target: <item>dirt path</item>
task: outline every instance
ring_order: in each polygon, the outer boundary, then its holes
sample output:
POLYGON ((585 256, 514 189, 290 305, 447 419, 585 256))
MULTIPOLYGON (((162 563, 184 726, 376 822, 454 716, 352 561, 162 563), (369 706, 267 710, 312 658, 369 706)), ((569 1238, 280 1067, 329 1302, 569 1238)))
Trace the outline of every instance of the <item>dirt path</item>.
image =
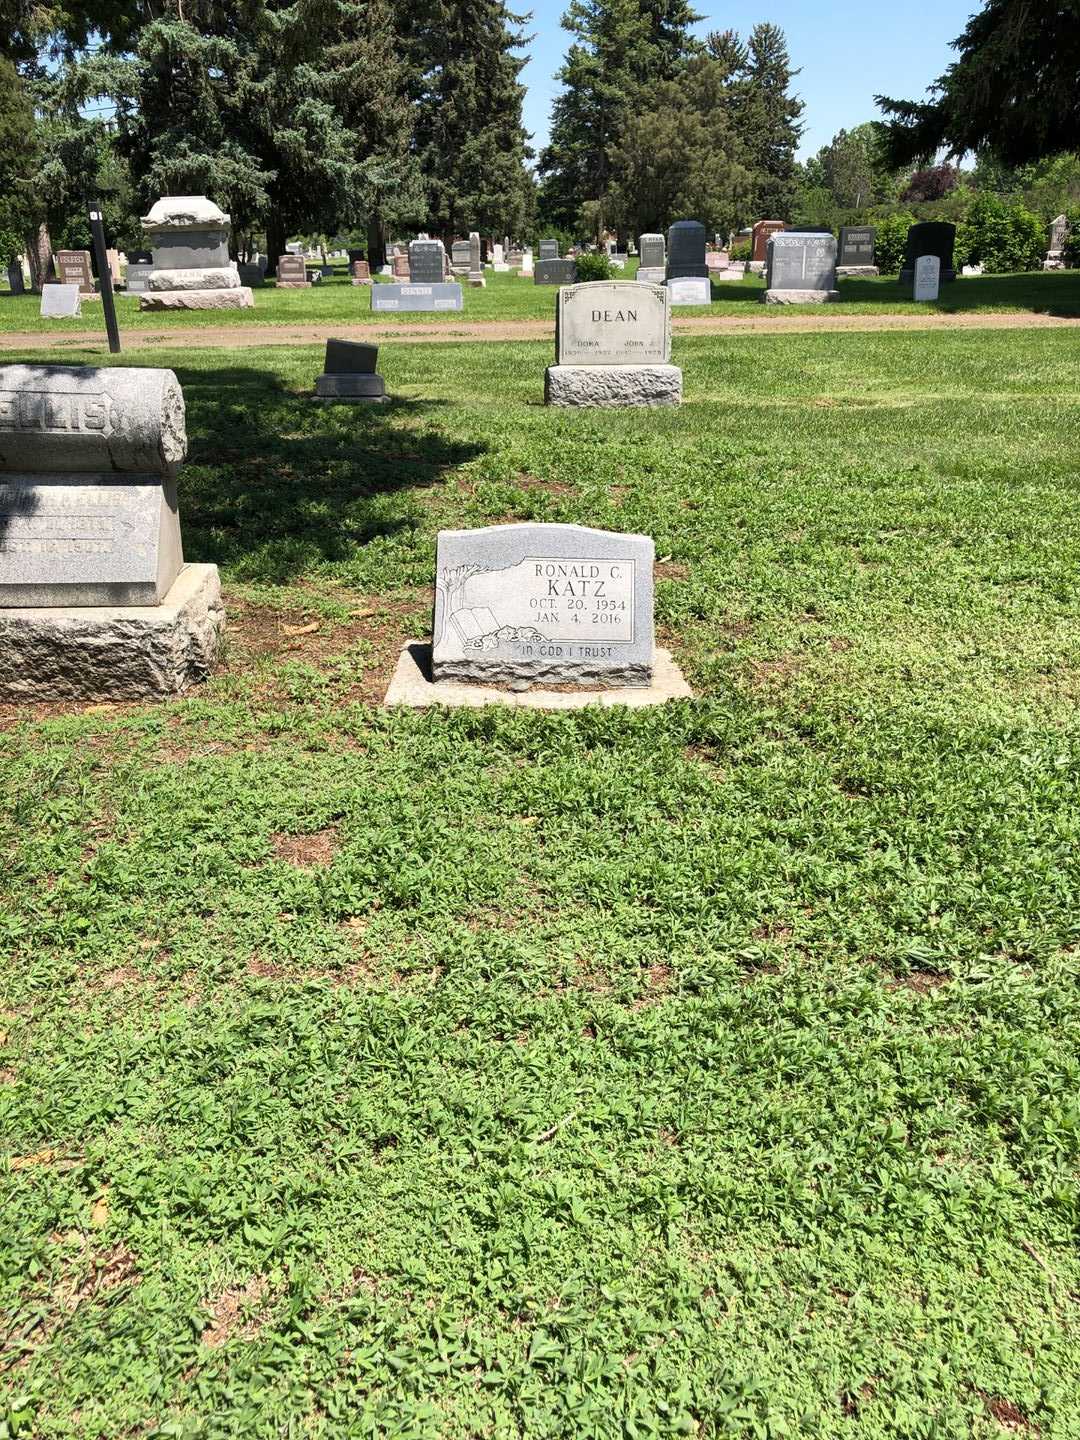
MULTIPOLYGON (((248 325, 132 330, 122 333, 124 350, 176 346, 206 348, 255 348, 268 346, 320 344, 333 337, 414 343, 449 343, 475 340, 498 342, 552 339, 554 331, 553 320, 526 319, 466 324, 412 324, 248 325)), ((682 335, 749 333, 769 334, 848 331, 863 332, 974 329, 1053 328, 1080 328, 1080 318, 1028 312, 988 313, 973 311, 950 313, 855 315, 825 311, 814 313, 797 313, 675 317, 674 332, 682 335)), ((0 333, 0 350, 106 348, 102 330, 72 332, 0 333)))

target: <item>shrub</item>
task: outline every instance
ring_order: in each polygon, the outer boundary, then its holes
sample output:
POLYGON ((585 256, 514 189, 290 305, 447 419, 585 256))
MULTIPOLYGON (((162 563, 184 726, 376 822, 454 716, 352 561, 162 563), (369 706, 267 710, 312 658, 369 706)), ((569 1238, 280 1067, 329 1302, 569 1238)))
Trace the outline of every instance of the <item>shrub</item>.
POLYGON ((611 279, 614 272, 607 255, 602 253, 587 253, 578 256, 576 262, 576 277, 578 281, 586 282, 611 279))
POLYGON ((752 258, 752 242, 748 238, 737 242, 730 247, 729 254, 729 258, 731 262, 749 262, 752 258))
POLYGON ((958 266, 979 264, 987 274, 1036 269, 1040 267, 1046 248, 1045 228, 1039 218, 1020 203, 1009 206, 993 194, 981 194, 975 199, 957 230, 956 261, 958 266))
POLYGON ((906 212, 889 216, 876 224, 875 253, 875 263, 883 274, 896 274, 900 271, 904 257, 908 230, 915 221, 913 216, 906 212))

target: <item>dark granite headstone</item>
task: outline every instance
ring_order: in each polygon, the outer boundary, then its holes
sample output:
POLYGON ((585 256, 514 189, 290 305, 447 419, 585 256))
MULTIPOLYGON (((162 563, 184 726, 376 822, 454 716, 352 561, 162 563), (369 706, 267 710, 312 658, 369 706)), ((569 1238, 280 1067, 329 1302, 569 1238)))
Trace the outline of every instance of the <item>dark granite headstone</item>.
POLYGON ((378 346, 366 343, 346 340, 332 339, 327 341, 324 365, 324 373, 330 374, 353 373, 374 373, 377 366, 378 346))
POLYGON ((708 270, 705 259, 706 233, 704 225, 697 221, 686 220, 676 222, 669 228, 667 251, 666 276, 668 280, 682 278, 708 278, 708 270))
POLYGON ((228 241, 226 235, 220 230, 204 231, 189 229, 180 236, 172 237, 168 245, 156 245, 153 250, 154 269, 193 269, 225 267, 229 264, 228 241))
POLYGON ((947 222, 918 222, 909 228, 905 249, 905 255, 900 277, 900 284, 913 285, 915 264, 920 257, 926 255, 936 255, 940 262, 940 279, 941 283, 954 281, 956 277, 954 265, 955 225, 947 222))
POLYGON ((541 261, 551 259, 559 259, 559 249, 558 240, 553 238, 548 238, 540 240, 539 249, 539 258, 541 261))
POLYGON ((838 264, 842 267, 869 267, 875 264, 874 255, 876 228, 871 226, 842 226, 840 232, 838 264))
POLYGON ((25 293, 25 284, 21 260, 14 260, 7 266, 7 274, 9 289, 13 295, 21 295, 25 293))
POLYGON ((576 282, 576 262, 568 257, 537 260, 534 269, 534 285, 570 285, 576 282))
POLYGON ((824 291, 830 292, 836 289, 836 241, 831 232, 785 231, 772 235, 768 246, 766 280, 768 290, 824 291))
POLYGON ((414 285, 438 284, 443 282, 445 269, 444 250, 441 242, 434 240, 417 240, 409 244, 409 282, 414 285))

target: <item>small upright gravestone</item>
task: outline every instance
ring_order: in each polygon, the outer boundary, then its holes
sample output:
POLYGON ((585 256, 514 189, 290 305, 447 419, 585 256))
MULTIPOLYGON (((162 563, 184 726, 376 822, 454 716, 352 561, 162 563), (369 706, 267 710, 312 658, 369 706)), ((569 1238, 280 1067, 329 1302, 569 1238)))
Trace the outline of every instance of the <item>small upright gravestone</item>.
POLYGON ((373 283, 371 275, 369 262, 365 259, 351 260, 349 265, 351 284, 355 286, 369 286, 373 283))
POLYGON ((328 340, 326 347, 323 374, 316 379, 315 398, 324 404, 335 403, 380 403, 388 400, 383 377, 376 372, 378 347, 367 343, 343 340, 328 340))
POLYGON ((287 253, 278 258, 276 270, 276 282, 277 288, 310 288, 310 282, 308 278, 306 263, 302 255, 287 253))
POLYGON ((0 700, 132 699, 176 693, 209 673, 224 617, 216 566, 184 564, 176 496, 176 472, 186 452, 184 400, 174 373, 159 369, 13 365, 0 367, 0 700))
POLYGON ((443 531, 438 535, 432 671, 435 681, 452 680, 525 689, 538 685, 567 685, 585 689, 649 686, 653 668, 653 542, 648 536, 613 533, 571 525, 517 524, 478 530, 443 531))
POLYGON ((392 274, 395 279, 410 279, 410 266, 409 257, 405 254, 399 252, 395 252, 392 259, 392 274))
POLYGON ((750 268, 753 273, 764 274, 767 260, 769 239, 786 228, 785 222, 777 220, 758 220, 751 229, 751 255, 750 268))
POLYGON ((638 242, 639 262, 636 278, 640 283, 663 284, 666 278, 666 248, 663 234, 650 233, 641 235, 638 242))
POLYGON ((410 285, 419 285, 441 284, 445 277, 445 256, 443 244, 437 240, 415 240, 410 243, 408 255, 410 285))
POLYGON ((149 276, 147 291, 140 296, 140 310, 251 308, 254 304, 251 288, 241 284, 237 268, 230 260, 228 249, 230 218, 205 196, 173 196, 160 199, 140 222, 153 252, 153 268, 149 276))
POLYGON ((451 252, 451 261, 452 269, 455 274, 467 274, 469 269, 471 254, 469 240, 456 240, 452 243, 451 252))
POLYGON ((1058 270, 1065 269, 1064 248, 1069 232, 1068 220, 1066 214, 1060 214, 1050 223, 1049 246, 1042 268, 1046 270, 1058 270))
POLYGON ((152 261, 138 261, 129 259, 125 275, 125 287, 127 292, 132 295, 146 293, 149 288, 149 278, 153 271, 152 261))
POLYGON ((7 276, 9 289, 12 295, 24 295, 26 289, 21 259, 14 259, 7 265, 7 276))
POLYGON ((954 253, 956 226, 948 222, 930 222, 914 223, 909 229, 906 242, 905 255, 899 279, 902 286, 912 286, 914 278, 915 261, 922 255, 936 255, 940 262, 940 278, 942 283, 955 281, 954 253))
POLYGON ((59 250, 56 256, 56 267, 60 283, 78 285, 82 299, 99 298, 96 291, 92 274, 90 252, 85 250, 59 250))
POLYGON ((539 247, 539 260, 559 259, 559 247, 558 240, 554 238, 546 238, 540 240, 539 247))
POLYGON ((706 233, 704 225, 695 221, 679 221, 671 226, 668 233, 666 278, 671 306, 702 305, 711 303, 711 287, 706 259, 706 233))
POLYGON ((824 303, 840 298, 836 286, 836 240, 832 233, 785 231, 772 234, 768 247, 764 301, 768 304, 824 303))
POLYGON ((81 315, 81 294, 78 284, 54 283, 44 284, 41 291, 40 318, 72 318, 81 315))
POLYGON ((941 267, 939 257, 932 255, 918 257, 914 265, 913 297, 916 302, 928 302, 937 300, 939 296, 941 267))
POLYGON ((545 372, 545 401, 554 406, 610 408, 680 404, 682 393, 682 370, 671 364, 670 303, 667 290, 660 286, 646 286, 633 281, 599 281, 559 289, 556 316, 556 363, 545 372))
POLYGON ((880 273, 875 261, 876 228, 872 226, 842 226, 840 231, 837 275, 852 277, 876 277, 880 273))

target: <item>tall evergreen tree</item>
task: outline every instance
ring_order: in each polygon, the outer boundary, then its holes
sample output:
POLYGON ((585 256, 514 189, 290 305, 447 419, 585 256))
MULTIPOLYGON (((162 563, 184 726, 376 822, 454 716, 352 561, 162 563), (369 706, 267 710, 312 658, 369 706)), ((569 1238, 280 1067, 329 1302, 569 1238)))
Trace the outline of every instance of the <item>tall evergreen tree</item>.
POLYGON ((770 22, 754 25, 749 38, 744 73, 744 100, 740 122, 743 127, 744 161, 754 177, 753 206, 757 218, 788 219, 794 203, 797 187, 796 150, 804 127, 800 122, 804 103, 790 92, 791 83, 799 71, 792 69, 784 31, 770 22))
POLYGON ((611 152, 634 122, 634 107, 653 85, 674 79, 684 61, 700 49, 688 31, 699 18, 687 0, 572 0, 561 25, 576 37, 557 76, 564 88, 554 101, 549 143, 540 156, 540 202, 546 221, 566 229, 578 228, 583 206, 588 204, 597 231, 604 229, 613 180, 611 152))
POLYGON ((524 162, 531 157, 522 120, 524 88, 518 77, 526 59, 516 54, 528 40, 519 28, 529 17, 511 12, 501 0, 413 0, 405 8, 408 53, 416 91, 415 143, 426 190, 426 217, 430 226, 448 242, 474 228, 491 233, 523 233, 530 212, 532 186, 524 162))

